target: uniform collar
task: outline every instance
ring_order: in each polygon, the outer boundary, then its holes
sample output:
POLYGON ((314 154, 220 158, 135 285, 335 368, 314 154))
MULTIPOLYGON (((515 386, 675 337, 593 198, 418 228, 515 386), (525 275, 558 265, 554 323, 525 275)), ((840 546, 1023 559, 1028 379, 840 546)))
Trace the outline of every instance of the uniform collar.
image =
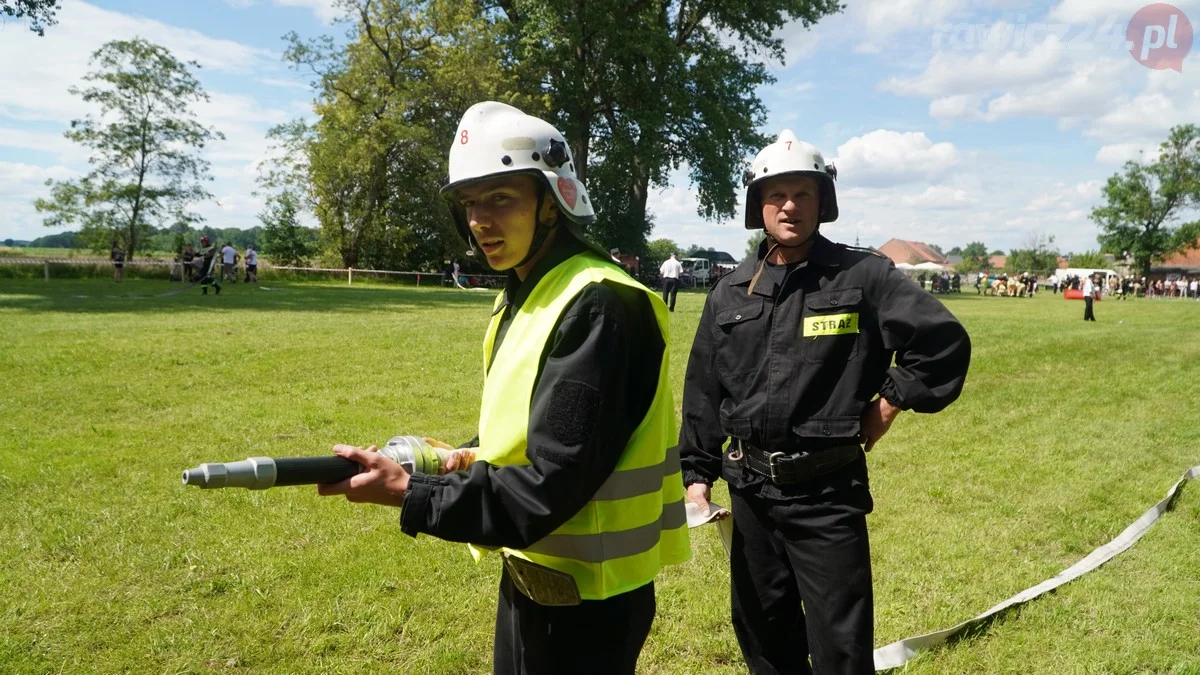
MULTIPOLYGON (((813 246, 806 261, 811 265, 817 265, 827 267, 837 267, 841 265, 841 257, 839 247, 819 233, 815 236, 813 246)), ((729 285, 734 286, 747 286, 767 252, 768 243, 765 239, 759 245, 755 256, 746 258, 729 276, 729 285)), ((759 280, 754 289, 755 294, 771 297, 776 293, 776 285, 769 275, 764 274, 760 276, 759 280)))
POLYGON ((550 271, 566 260, 588 249, 585 245, 563 228, 559 228, 558 234, 546 255, 536 263, 525 280, 521 281, 514 270, 508 270, 503 303, 497 308, 496 313, 511 305, 514 311, 518 310, 523 304, 541 279, 550 271))

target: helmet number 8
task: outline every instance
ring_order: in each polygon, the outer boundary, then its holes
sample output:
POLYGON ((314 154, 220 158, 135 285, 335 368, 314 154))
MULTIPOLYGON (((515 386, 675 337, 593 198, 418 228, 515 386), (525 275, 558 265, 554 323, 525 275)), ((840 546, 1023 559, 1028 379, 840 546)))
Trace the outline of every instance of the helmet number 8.
POLYGON ((460 139, 460 144, 468 144, 468 130, 461 130, 460 139))

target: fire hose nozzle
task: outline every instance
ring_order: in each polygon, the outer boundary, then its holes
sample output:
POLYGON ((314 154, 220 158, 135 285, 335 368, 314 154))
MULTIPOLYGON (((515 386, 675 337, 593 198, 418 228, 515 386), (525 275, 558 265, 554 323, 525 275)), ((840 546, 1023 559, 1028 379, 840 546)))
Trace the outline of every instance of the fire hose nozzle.
POLYGON ((266 489, 275 485, 277 477, 276 461, 267 457, 255 457, 244 460, 226 463, 206 463, 194 468, 183 471, 182 480, 183 485, 194 485, 204 489, 232 487, 244 487, 250 489, 266 489))
MULTIPOLYGON (((283 458, 253 457, 245 460, 225 463, 208 463, 183 471, 181 483, 206 489, 241 487, 258 490, 281 486, 335 483, 359 473, 363 467, 356 462, 333 455, 317 457, 283 458)), ((378 453, 400 464, 410 473, 438 474, 453 452, 431 446, 420 437, 410 436, 395 436, 378 453)))

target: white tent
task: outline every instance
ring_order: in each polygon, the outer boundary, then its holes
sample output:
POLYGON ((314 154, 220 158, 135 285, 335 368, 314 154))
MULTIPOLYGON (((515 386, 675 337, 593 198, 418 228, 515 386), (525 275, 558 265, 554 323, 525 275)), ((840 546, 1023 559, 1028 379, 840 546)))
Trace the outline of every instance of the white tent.
POLYGON ((923 262, 917 265, 912 269, 921 270, 932 270, 941 271, 945 269, 944 266, 934 262, 923 262))
POLYGON ((899 270, 906 271, 913 270, 914 266, 911 264, 902 262, 894 265, 899 270))

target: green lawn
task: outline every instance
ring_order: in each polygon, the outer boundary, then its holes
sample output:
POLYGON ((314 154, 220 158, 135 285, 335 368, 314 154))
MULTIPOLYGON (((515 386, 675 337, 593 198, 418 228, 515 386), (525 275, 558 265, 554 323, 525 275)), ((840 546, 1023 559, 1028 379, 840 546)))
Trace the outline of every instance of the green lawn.
MULTIPOLYGON (((489 313, 491 293, 339 284, 230 285, 217 297, 153 281, 0 280, 0 667, 2 673, 83 672, 489 672, 497 563, 473 564, 464 547, 400 534, 397 511, 318 498, 312 488, 202 491, 180 485, 180 471, 201 462, 326 453, 334 442, 373 443, 407 432, 459 442, 473 436, 481 379, 480 339, 489 313)), ((1200 302, 1145 300, 1097 303, 1095 325, 1081 322, 1082 304, 1044 295, 1034 300, 964 296, 946 301, 972 334, 975 359, 962 399, 940 416, 904 415, 869 458, 877 507, 871 518, 878 645, 955 624, 1065 568, 1125 528, 1200 457, 1200 302)), ((1200 499, 1190 485, 1164 520, 1132 549, 1109 564, 953 644, 917 658, 907 669, 915 673, 1200 673, 1200 499)), ((728 619, 727 570, 715 530, 693 531, 693 560, 663 573, 658 582, 658 617, 640 664, 646 673, 745 673, 728 619)), ((703 295, 685 292, 672 319, 671 362, 677 397, 703 295)))

